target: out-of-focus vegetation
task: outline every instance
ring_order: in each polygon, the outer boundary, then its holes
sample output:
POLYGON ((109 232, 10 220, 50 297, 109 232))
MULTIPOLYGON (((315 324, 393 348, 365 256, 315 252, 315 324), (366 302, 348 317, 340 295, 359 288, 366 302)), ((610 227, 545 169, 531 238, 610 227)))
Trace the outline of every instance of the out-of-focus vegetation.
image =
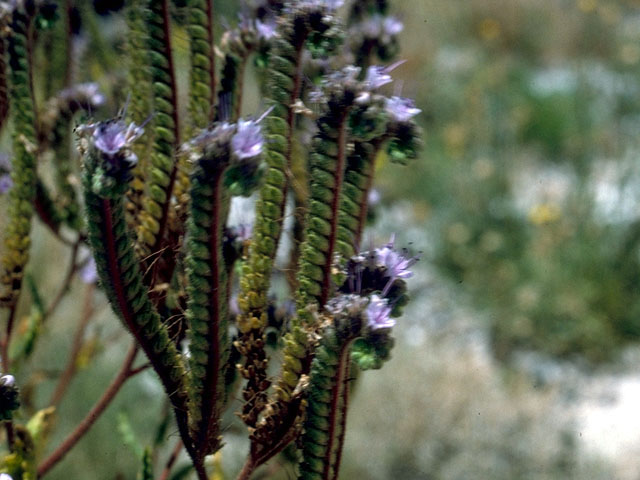
POLYGON ((640 5, 636 2, 593 0, 537 1, 480 0, 441 2, 427 1, 414 2, 405 9, 407 47, 417 56, 409 59, 406 88, 414 89, 424 116, 427 146, 423 161, 416 164, 411 175, 389 173, 384 189, 393 198, 412 191, 416 221, 423 222, 430 239, 431 260, 489 313, 493 351, 500 360, 509 360, 515 351, 534 350, 559 358, 584 359, 593 364, 615 359, 622 346, 640 340, 640 298, 637 287, 640 270, 640 224, 638 216, 640 101, 640 5))

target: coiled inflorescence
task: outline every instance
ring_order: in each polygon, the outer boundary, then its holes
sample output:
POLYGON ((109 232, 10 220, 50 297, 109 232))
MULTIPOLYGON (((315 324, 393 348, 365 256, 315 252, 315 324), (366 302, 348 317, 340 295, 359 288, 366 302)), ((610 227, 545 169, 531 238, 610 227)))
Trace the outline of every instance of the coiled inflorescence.
POLYGON ((243 17, 236 28, 225 33, 222 39, 222 48, 225 53, 221 75, 221 88, 218 94, 218 107, 216 116, 219 121, 227 119, 234 121, 240 116, 245 70, 248 61, 252 54, 266 49, 276 34, 276 26, 275 19, 267 17, 263 20, 243 17))
POLYGON ((115 312, 143 350, 160 378, 167 394, 172 401, 179 425, 186 425, 186 390, 184 382, 185 371, 175 345, 169 336, 167 329, 149 298, 147 288, 143 283, 139 259, 134 250, 132 234, 125 220, 124 197, 132 176, 131 171, 138 160, 131 148, 134 141, 143 134, 142 128, 132 123, 127 125, 119 119, 78 127, 77 131, 80 137, 80 148, 84 155, 84 166, 83 181, 87 217, 88 239, 92 249, 101 284, 115 312))
POLYGON ((238 124, 219 123, 204 131, 189 144, 195 164, 190 193, 191 203, 187 234, 186 264, 188 280, 188 306, 186 315, 189 327, 190 351, 190 375, 189 406, 190 426, 198 454, 202 456, 213 453, 220 448, 220 419, 226 399, 225 378, 228 365, 229 346, 227 321, 229 297, 227 289, 227 268, 224 257, 224 226, 227 218, 229 193, 223 181, 226 170, 239 163, 259 163, 264 143, 258 122, 239 120, 238 124))
POLYGON ((177 104, 177 88, 174 70, 171 43, 168 0, 149 1, 147 22, 151 73, 153 88, 153 110, 154 141, 149 168, 146 190, 138 233, 138 244, 143 254, 155 253, 163 242, 169 216, 169 205, 177 172, 174 155, 179 141, 179 126, 177 104))
POLYGON ((406 285, 403 280, 412 276, 410 268, 418 258, 406 256, 406 252, 397 252, 392 242, 371 252, 364 252, 351 258, 343 270, 341 277, 344 282, 340 289, 340 293, 329 301, 319 319, 323 326, 320 332, 320 340, 311 366, 307 413, 302 440, 303 459, 300 465, 300 480, 324 480, 337 478, 344 441, 349 394, 350 369, 352 357, 361 369, 380 368, 389 357, 394 342, 390 334, 401 307, 406 301, 406 285), (355 343, 357 353, 350 354, 355 343))
POLYGON ((11 87, 10 94, 14 115, 13 154, 11 177, 13 185, 9 194, 8 219, 4 233, 4 250, 1 263, 0 280, 0 303, 10 307, 16 304, 29 254, 31 222, 36 191, 36 144, 34 100, 31 89, 31 65, 29 55, 29 38, 30 26, 34 12, 28 12, 20 4, 13 12, 11 24, 11 33, 8 43, 9 63, 11 87))
MULTIPOLYGON (((129 98, 127 109, 127 119, 140 125, 151 115, 152 95, 152 84, 150 68, 150 59, 148 47, 149 40, 146 22, 148 14, 148 0, 127 0, 126 11, 126 17, 128 30, 127 45, 127 55, 129 62, 128 84, 129 98)), ((127 194, 128 201, 127 208, 131 225, 137 227, 139 220, 138 216, 142 208, 142 200, 144 195, 146 175, 148 171, 149 160, 148 156, 153 138, 153 132, 147 132, 144 140, 136 143, 133 148, 138 158, 138 162, 133 171, 133 180, 127 194)))
MULTIPOLYGON (((56 166, 55 175, 57 194, 55 201, 56 213, 60 221, 65 223, 70 227, 80 231, 82 224, 82 220, 79 202, 75 187, 73 157, 71 149, 71 124, 75 115, 79 112, 94 112, 105 103, 105 96, 100 92, 97 83, 85 83, 75 85, 61 91, 48 102, 46 109, 40 120, 43 127, 42 130, 48 133, 48 141, 54 151, 56 166)), ((39 187, 44 185, 39 183, 39 187)))
POLYGON ((375 56, 384 63, 392 60, 397 54, 399 50, 398 36, 402 31, 404 26, 401 20, 389 14, 389 2, 385 0, 362 0, 352 3, 348 21, 348 35, 350 47, 350 51, 354 57, 351 61, 358 66, 365 68, 375 61, 375 56))
POLYGON ((187 28, 190 39, 191 59, 190 82, 190 102, 189 106, 192 128, 196 129, 205 127, 212 117, 216 82, 213 25, 213 0, 189 0, 187 4, 189 21, 187 28))
POLYGON ((240 296, 238 301, 241 311, 237 321, 240 332, 239 349, 247 359, 241 371, 248 382, 243 395, 246 402, 241 417, 249 426, 254 427, 265 404, 265 390, 270 386, 266 374, 267 359, 264 350, 264 330, 267 324, 266 308, 268 291, 275 253, 280 239, 289 181, 296 114, 295 106, 300 96, 303 72, 303 53, 307 47, 314 55, 325 55, 335 48, 340 40, 332 10, 325 2, 305 1, 289 5, 281 21, 271 47, 268 71, 268 91, 272 110, 265 123, 267 141, 265 154, 267 167, 257 206, 256 222, 248 260, 243 267, 240 296))
POLYGON ((354 135, 353 149, 347 159, 343 190, 339 208, 338 249, 343 258, 350 258, 359 248, 367 217, 368 203, 367 199, 372 188, 376 158, 385 147, 392 162, 404 164, 416 157, 420 143, 419 136, 421 132, 411 118, 420 113, 411 100, 395 96, 388 98, 378 94, 370 95, 360 103, 354 116, 357 120, 352 123, 360 125, 354 135))

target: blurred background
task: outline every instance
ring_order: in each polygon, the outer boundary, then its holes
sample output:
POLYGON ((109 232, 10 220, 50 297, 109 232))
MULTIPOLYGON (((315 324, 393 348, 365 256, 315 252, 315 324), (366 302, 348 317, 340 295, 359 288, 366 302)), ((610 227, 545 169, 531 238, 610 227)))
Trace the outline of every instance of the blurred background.
MULTIPOLYGON (((381 161, 376 187, 380 197, 366 241, 380 244, 396 233, 396 244, 423 252, 410 283, 413 299, 396 328, 397 343, 391 361, 380 371, 365 373, 357 384, 349 413, 346 449, 341 478, 382 480, 547 479, 640 479, 640 135, 640 1, 624 0, 395 0, 393 11, 404 23, 401 57, 408 61, 393 73, 405 96, 416 98, 425 135, 422 157, 404 168, 381 161)), ((149 371, 129 382, 114 403, 77 448, 49 475, 52 480, 74 478, 133 478, 140 448, 158 435, 177 437, 173 431, 157 429, 166 411, 159 385, 149 371)), ((119 366, 128 341, 99 293, 95 301, 96 317, 88 327, 79 370, 59 410, 51 444, 56 445, 85 414, 119 366)), ((63 368, 85 287, 80 280, 42 331, 43 339, 19 378, 40 385, 26 398, 35 405, 45 404, 56 384, 50 379, 63 368)), ((60 281, 60 263, 69 253, 37 224, 31 269, 43 297, 52 297, 60 281)), ((227 418, 227 446, 218 460, 225 478, 232 478, 247 450, 232 414, 227 418)), ((121 41, 122 21, 106 9, 96 25, 114 42, 121 41)), ((219 6, 230 24, 236 19, 232 6, 219 6)), ((282 478, 294 478, 292 468, 285 465, 282 478)), ((177 30, 179 49, 186 36, 177 30)), ((256 93, 245 100, 255 107, 256 93)))

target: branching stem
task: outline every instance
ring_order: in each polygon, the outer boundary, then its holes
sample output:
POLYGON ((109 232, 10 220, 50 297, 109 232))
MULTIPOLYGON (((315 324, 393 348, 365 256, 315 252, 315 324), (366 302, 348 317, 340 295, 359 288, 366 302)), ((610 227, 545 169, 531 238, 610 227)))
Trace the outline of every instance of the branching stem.
POLYGON ((54 452, 42 462, 38 468, 38 479, 44 476, 56 465, 57 465, 88 431, 111 403, 126 381, 134 375, 131 369, 138 351, 138 346, 134 343, 130 348, 120 370, 114 379, 94 406, 87 415, 54 452))

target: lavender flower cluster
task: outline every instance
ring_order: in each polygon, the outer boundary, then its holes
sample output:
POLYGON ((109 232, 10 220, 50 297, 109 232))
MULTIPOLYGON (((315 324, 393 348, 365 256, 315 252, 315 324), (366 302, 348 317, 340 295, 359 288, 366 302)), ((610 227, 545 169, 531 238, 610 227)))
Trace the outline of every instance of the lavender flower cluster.
POLYGON ((352 257, 346 264, 342 272, 345 280, 339 290, 343 295, 337 297, 328 303, 327 308, 333 315, 340 311, 353 310, 353 305, 364 308, 367 327, 371 330, 391 329, 396 324, 395 318, 401 313, 395 307, 401 306, 406 300, 406 287, 404 280, 413 277, 411 267, 419 260, 419 256, 410 256, 407 250, 398 251, 395 247, 395 242, 393 237, 388 243, 371 251, 362 252, 352 257), (348 299, 350 307, 346 307, 344 301, 348 299), (368 302, 361 302, 364 297, 368 302))
POLYGON ((10 159, 8 155, 0 152, 0 195, 5 194, 10 190, 13 185, 13 182, 10 175, 11 171, 11 164, 10 159))

